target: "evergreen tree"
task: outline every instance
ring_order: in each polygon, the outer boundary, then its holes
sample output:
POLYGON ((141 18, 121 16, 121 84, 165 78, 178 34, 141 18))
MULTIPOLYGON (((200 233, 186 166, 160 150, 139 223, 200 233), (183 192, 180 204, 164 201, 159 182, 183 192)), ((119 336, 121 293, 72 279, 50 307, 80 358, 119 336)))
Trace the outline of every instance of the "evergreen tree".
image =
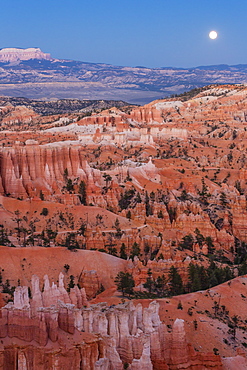
POLYGON ((228 203, 225 192, 221 192, 220 197, 220 202, 223 207, 226 207, 228 203))
POLYGON ((50 228, 46 230, 47 237, 49 240, 49 247, 50 245, 50 241, 54 241, 52 242, 55 243, 56 235, 57 237, 57 232, 52 230, 52 228, 51 230, 50 228))
POLYGON ((234 274, 233 273, 230 269, 229 266, 226 266, 224 269, 224 281, 226 281, 230 280, 234 278, 234 274))
POLYGON ((0 245, 5 246, 7 246, 12 243, 10 241, 8 238, 6 230, 5 230, 3 225, 1 223, 0 225, 0 245))
POLYGON ((172 265, 169 271, 170 292, 171 295, 177 295, 182 294, 184 290, 183 287, 182 279, 176 268, 173 266, 172 265))
POLYGON ((205 266, 200 266, 199 269, 200 273, 199 273, 201 285, 201 289, 205 290, 206 289, 209 287, 208 281, 208 277, 207 270, 203 267, 205 266))
POLYGON ((186 249, 193 250, 194 239, 192 235, 190 234, 186 235, 182 238, 182 240, 179 244, 180 249, 186 249))
POLYGON ((70 280, 68 285, 68 289, 66 290, 71 291, 69 290, 75 287, 74 279, 75 279, 73 275, 70 275, 70 280))
POLYGON ((243 188, 242 190, 240 182, 238 179, 235 183, 235 188, 239 191, 240 195, 243 195, 244 193, 243 188))
POLYGON ((66 190, 70 193, 72 193, 73 189, 74 191, 74 186, 72 180, 69 178, 68 177, 66 184, 66 190))
POLYGON ((189 199, 189 197, 185 189, 184 190, 183 189, 179 198, 180 200, 184 202, 185 201, 189 199))
POLYGON ((136 203, 141 203, 142 201, 139 191, 136 195, 135 199, 134 199, 136 203))
POLYGON ((86 196, 86 185, 84 181, 81 181, 79 185, 79 196, 81 204, 86 205, 87 205, 86 196))
POLYGON ((202 190, 200 191, 198 191, 198 193, 200 201, 206 205, 208 204, 208 199, 211 195, 208 191, 208 187, 205 183, 205 179, 203 177, 201 181, 202 183, 202 190))
POLYGON ((86 225, 83 221, 79 229, 78 230, 78 234, 84 236, 85 236, 85 231, 86 233, 87 227, 86 225))
POLYGON ((240 266, 239 264, 238 271, 238 275, 241 276, 239 275, 243 275, 247 274, 247 264, 245 260, 240 266))
POLYGON ((120 250, 120 258, 125 259, 126 261, 127 257, 126 248, 125 243, 122 243, 120 250))
POLYGON ((67 273, 70 267, 70 265, 69 264, 65 264, 64 267, 64 269, 66 270, 66 274, 67 273))
POLYGON ((236 337, 236 329, 238 325, 239 317, 236 315, 235 314, 232 318, 233 324, 233 338, 235 341, 236 337))
POLYGON ((129 209, 128 212, 126 214, 126 219, 127 217, 130 221, 131 217, 131 212, 129 209))
POLYGON ((117 251, 116 246, 115 248, 113 244, 111 244, 107 246, 108 250, 108 252, 109 254, 117 257, 117 251))
POLYGON ((114 226, 116 229, 115 237, 118 239, 120 239, 123 233, 121 230, 120 225, 119 219, 117 217, 114 224, 114 226))
POLYGON ((63 246, 70 250, 78 249, 79 247, 79 245, 76 239, 76 234, 74 233, 69 233, 66 237, 66 238, 65 242, 63 246))
POLYGON ((163 296, 165 295, 166 287, 166 280, 164 274, 162 276, 158 276, 158 277, 155 282, 155 289, 157 293, 159 296, 163 296))
POLYGON ((172 224, 172 223, 176 218, 177 212, 176 208, 172 207, 167 207, 167 211, 169 216, 170 223, 172 224))
POLYGON ((117 275, 114 281, 116 283, 117 287, 118 290, 122 292, 123 296, 128 295, 130 296, 133 292, 133 289, 135 285, 134 280, 131 274, 129 273, 125 273, 122 271, 120 271, 117 275))
POLYGON ((65 168, 63 176, 64 178, 65 183, 66 182, 68 178, 68 170, 69 169, 65 168))
POLYGON ((17 226, 15 229, 17 231, 17 235, 18 241, 20 241, 21 229, 21 220, 22 222, 21 214, 19 210, 16 210, 14 213, 16 217, 12 219, 12 220, 16 222, 17 226))
POLYGON ((212 287, 234 278, 234 275, 230 268, 227 266, 223 268, 217 267, 213 261, 207 269, 203 266, 198 266, 200 265, 190 263, 188 270, 189 281, 188 284, 188 291, 192 292, 199 290, 204 290, 212 287))
POLYGON ((144 247, 144 251, 145 255, 148 255, 150 251, 150 247, 148 243, 146 242, 144 247))
POLYGON ((144 288, 148 289, 149 293, 151 293, 153 289, 154 286, 154 282, 152 278, 152 272, 150 268, 149 267, 148 274, 147 272, 148 276, 145 283, 143 284, 144 288))
POLYGON ((106 188, 108 188, 109 184, 112 180, 112 177, 108 174, 104 173, 103 176, 105 180, 106 184, 106 188))
POLYGON ((212 287, 218 285, 218 280, 214 271, 212 271, 210 275, 209 273, 208 279, 209 283, 209 287, 212 287))
POLYGON ((133 260, 135 256, 139 256, 140 254, 140 248, 138 244, 139 243, 134 242, 132 246, 130 257, 133 260))
POLYGON ((120 199, 118 203, 121 210, 126 209, 129 207, 134 196, 136 191, 135 190, 134 188, 127 190, 123 193, 121 195, 120 199))
POLYGON ((215 250, 215 249, 212 238, 209 236, 205 238, 205 242, 208 248, 208 254, 213 254, 215 250))
POLYGON ((153 214, 152 207, 150 204, 148 192, 146 192, 145 197, 145 203, 146 215, 147 217, 153 214))
POLYGON ((196 235, 196 242, 200 245, 198 246, 202 246, 205 240, 204 236, 201 234, 199 229, 197 227, 194 232, 196 235))
POLYGON ((201 283, 200 274, 198 266, 191 263, 189 265, 189 290, 193 292, 196 291, 201 290, 201 283))

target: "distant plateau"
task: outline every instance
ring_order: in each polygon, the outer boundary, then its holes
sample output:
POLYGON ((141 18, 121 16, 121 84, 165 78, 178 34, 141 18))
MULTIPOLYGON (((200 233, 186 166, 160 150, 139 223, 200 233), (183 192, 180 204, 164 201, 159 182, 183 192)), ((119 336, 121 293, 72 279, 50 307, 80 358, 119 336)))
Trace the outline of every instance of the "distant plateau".
POLYGON ((22 97, 43 100, 62 99, 121 100, 136 104, 144 104, 154 100, 181 93, 196 88, 212 84, 247 84, 247 64, 236 65, 232 66, 225 65, 202 66, 191 68, 177 68, 169 67, 155 68, 115 66, 101 63, 90 63, 79 61, 54 59, 48 54, 43 52, 38 48, 19 49, 15 48, 0 49, 0 94, 5 96, 22 97))

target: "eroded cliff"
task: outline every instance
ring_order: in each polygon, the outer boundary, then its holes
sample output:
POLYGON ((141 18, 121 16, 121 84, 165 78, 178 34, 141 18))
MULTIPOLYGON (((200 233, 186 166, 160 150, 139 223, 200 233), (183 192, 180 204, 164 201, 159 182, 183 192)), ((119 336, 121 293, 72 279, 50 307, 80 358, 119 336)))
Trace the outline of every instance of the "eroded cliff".
POLYGON ((184 326, 184 321, 180 319, 175 320, 172 330, 168 331, 166 325, 160 321, 159 312, 159 303, 152 301, 147 308, 143 308, 141 304, 126 303, 115 306, 108 306, 104 303, 88 306, 84 293, 77 288, 71 288, 69 295, 64 288, 62 274, 60 274, 58 288, 54 283, 50 287, 48 276, 44 276, 44 292, 40 291, 38 276, 32 276, 32 299, 28 299, 28 287, 21 287, 16 288, 13 302, 2 308, 0 321, 1 353, 1 368, 26 369, 45 369, 54 367, 61 368, 68 366, 72 369, 123 369, 127 367, 131 369, 203 369, 223 369, 220 356, 195 352, 187 342, 184 326))

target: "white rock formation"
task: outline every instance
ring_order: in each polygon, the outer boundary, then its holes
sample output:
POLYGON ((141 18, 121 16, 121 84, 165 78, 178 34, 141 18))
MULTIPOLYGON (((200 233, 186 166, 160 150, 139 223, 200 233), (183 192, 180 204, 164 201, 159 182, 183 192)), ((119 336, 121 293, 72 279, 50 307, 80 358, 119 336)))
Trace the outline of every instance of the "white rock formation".
POLYGON ((50 55, 50 54, 43 53, 39 48, 29 48, 25 49, 17 48, 5 48, 0 50, 0 62, 14 62, 22 60, 39 59, 50 60, 52 59, 50 55))
POLYGON ((15 289, 14 294, 14 307, 18 309, 29 308, 30 308, 28 292, 28 287, 24 286, 23 287, 19 286, 15 289))

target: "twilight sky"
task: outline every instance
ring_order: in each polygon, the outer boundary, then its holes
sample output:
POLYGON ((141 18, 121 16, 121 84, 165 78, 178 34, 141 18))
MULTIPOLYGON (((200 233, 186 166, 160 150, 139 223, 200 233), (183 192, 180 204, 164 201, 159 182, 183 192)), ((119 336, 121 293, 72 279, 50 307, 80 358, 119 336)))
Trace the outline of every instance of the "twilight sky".
POLYGON ((127 0, 41 0, 10 0, 1 2, 0 41, 0 48, 9 47, 40 47, 42 51, 51 53, 52 57, 62 59, 71 59, 89 62, 100 62, 123 66, 172 67, 189 67, 214 64, 247 64, 247 24, 246 20, 247 8, 247 1, 243 0, 127 0), (219 37, 215 40, 209 40, 208 35, 210 30, 217 30, 219 37))

